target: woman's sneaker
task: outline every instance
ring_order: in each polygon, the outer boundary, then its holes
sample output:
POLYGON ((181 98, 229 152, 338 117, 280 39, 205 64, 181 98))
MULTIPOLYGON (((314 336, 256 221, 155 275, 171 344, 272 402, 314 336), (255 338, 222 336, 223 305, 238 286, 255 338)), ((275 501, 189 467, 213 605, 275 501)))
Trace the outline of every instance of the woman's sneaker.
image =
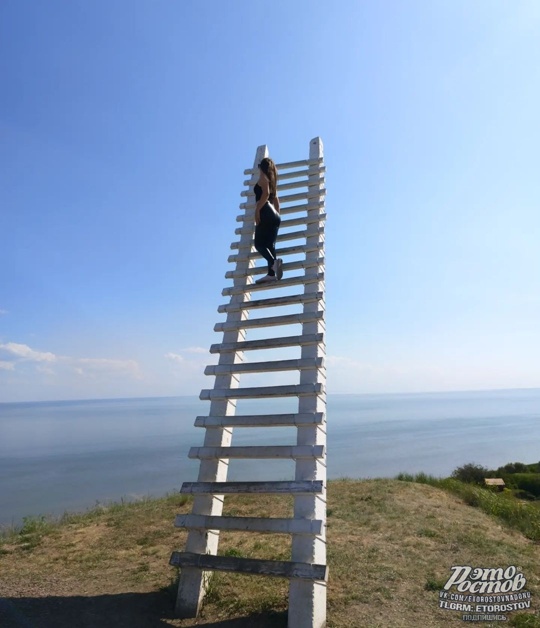
POLYGON ((273 269, 276 275, 278 281, 282 278, 283 274, 283 268, 282 270, 283 260, 280 258, 276 258, 275 263, 274 261, 273 269))

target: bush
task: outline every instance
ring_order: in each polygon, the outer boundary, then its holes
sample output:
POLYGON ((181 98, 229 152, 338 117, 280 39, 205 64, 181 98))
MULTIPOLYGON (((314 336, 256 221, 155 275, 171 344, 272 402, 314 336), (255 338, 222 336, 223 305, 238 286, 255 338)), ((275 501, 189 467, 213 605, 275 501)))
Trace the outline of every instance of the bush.
POLYGON ((452 472, 451 477, 465 483, 481 485, 484 486, 484 479, 493 475, 493 472, 483 466, 469 463, 457 468, 452 472))
POLYGON ((523 463, 519 462, 515 462, 513 463, 509 463, 497 469, 496 473, 500 475, 503 474, 526 473, 530 472, 529 466, 523 463))
POLYGON ((512 484, 522 491, 524 491, 536 497, 537 499, 540 498, 540 474, 532 473, 514 473, 511 478, 512 484))

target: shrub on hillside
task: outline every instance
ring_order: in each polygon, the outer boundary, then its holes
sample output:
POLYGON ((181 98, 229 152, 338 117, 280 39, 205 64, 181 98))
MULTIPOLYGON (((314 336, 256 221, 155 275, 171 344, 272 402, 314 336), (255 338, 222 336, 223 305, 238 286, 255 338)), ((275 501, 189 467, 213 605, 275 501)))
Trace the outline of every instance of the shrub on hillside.
POLYGON ((540 499, 540 474, 534 473, 516 473, 511 475, 507 481, 520 490, 535 496, 536 499, 540 499))
POLYGON ((472 463, 468 463, 456 468, 452 473, 451 477, 465 483, 484 485, 484 478, 493 476, 493 472, 483 466, 472 463))
POLYGON ((509 463, 497 469, 496 473, 500 475, 504 474, 525 473, 530 472, 529 466, 523 463, 519 462, 512 462, 514 463, 509 463))

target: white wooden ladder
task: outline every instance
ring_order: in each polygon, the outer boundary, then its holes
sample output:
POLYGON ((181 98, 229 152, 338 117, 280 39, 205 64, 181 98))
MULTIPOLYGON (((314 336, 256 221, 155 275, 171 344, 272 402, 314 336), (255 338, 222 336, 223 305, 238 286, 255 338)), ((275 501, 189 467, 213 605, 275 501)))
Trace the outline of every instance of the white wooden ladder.
POLYGON ((235 270, 225 273, 234 283, 221 293, 231 299, 217 310, 227 315, 226 322, 217 323, 215 330, 223 333, 223 342, 211 346, 210 352, 219 354, 218 364, 206 367, 205 374, 215 376, 214 389, 201 391, 200 399, 211 401, 209 415, 196 417, 195 426, 206 428, 204 446, 190 449, 189 457, 200 459, 198 482, 184 482, 181 493, 194 495, 192 514, 177 516, 175 526, 189 529, 185 552, 173 552, 170 564, 181 568, 176 613, 180 617, 195 617, 199 614, 210 572, 216 570, 289 578, 288 625, 292 628, 322 628, 326 623, 326 438, 324 246, 324 204, 325 190, 322 140, 315 138, 310 142, 309 159, 278 164, 278 195, 280 199, 282 221, 278 237, 277 254, 284 259, 284 278, 274 283, 254 284, 255 275, 266 272, 266 263, 253 249, 255 202, 253 188, 258 179, 258 163, 269 154, 266 145, 257 149, 253 168, 244 172, 252 177, 245 182, 247 201, 239 206, 246 211, 236 219, 243 225, 234 232, 241 238, 230 247, 239 251, 228 259, 236 264, 235 270), (273 561, 217 555, 220 530, 240 530, 253 533, 270 532, 292 535, 291 561, 273 561), (294 515, 291 519, 222 516, 225 494, 290 494, 294 496, 294 515), (289 481, 227 481, 228 462, 234 458, 253 459, 295 459, 295 477, 289 481), (296 426, 297 438, 295 445, 231 446, 233 428, 252 427, 296 426), (298 411, 293 413, 235 415, 237 399, 298 397, 298 411), (240 387, 240 374, 282 372, 296 373, 300 383, 274 386, 240 387), (247 362, 244 352, 298 346, 300 358, 269 361, 247 362), (297 324, 302 326, 301 334, 246 340, 247 330, 297 324), (249 311, 275 307, 287 311, 293 308, 297 313, 249 319, 249 311), (265 291, 277 295, 259 298, 258 293, 265 291), (301 241, 291 246, 282 246, 286 241, 301 241))

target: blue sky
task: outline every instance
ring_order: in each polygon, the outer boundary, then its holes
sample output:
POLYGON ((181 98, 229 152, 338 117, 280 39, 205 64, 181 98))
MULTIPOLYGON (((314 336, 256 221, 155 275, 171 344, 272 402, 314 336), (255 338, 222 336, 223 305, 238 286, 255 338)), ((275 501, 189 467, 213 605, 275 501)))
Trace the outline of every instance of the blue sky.
POLYGON ((306 158, 311 137, 323 138, 327 171, 326 255, 328 392, 372 393, 540 387, 540 179, 538 175, 540 136, 540 4, 535 1, 464 0, 440 1, 325 2, 95 1, 52 0, 46 3, 5 0, 0 4, 0 235, 0 401, 195 394, 214 383, 201 372, 215 357, 208 354, 209 345, 221 340, 212 327, 224 317, 217 312, 227 269, 246 168, 251 166, 257 145, 267 144, 277 162, 306 158))

